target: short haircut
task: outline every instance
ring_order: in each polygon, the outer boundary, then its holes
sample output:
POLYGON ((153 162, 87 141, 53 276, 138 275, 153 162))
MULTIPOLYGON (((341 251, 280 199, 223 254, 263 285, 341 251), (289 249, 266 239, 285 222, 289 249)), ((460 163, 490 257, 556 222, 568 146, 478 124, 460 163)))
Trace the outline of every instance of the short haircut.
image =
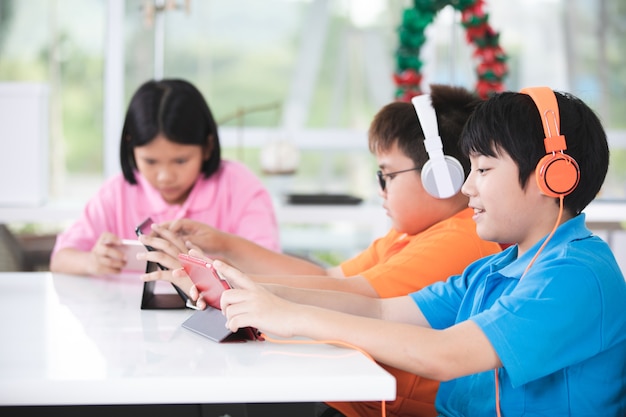
MULTIPOLYGON (((544 140, 545 136, 539 111, 531 97, 525 94, 512 92, 504 92, 495 95, 479 105, 468 121, 462 137, 462 148, 465 153, 495 157, 502 151, 506 152, 517 164, 519 171, 519 182, 524 190, 530 177, 535 175, 535 169, 540 159, 546 155, 544 140)), ((564 197, 564 207, 575 215, 580 213, 596 196, 600 190, 608 170, 609 152, 606 134, 596 114, 582 101, 571 94, 555 92, 560 114, 560 133, 565 136, 567 147, 566 153, 577 161, 580 169, 580 181, 573 192, 564 197)))
POLYGON ((131 184, 137 184, 134 172, 137 168, 134 156, 134 148, 148 144, 160 134, 164 136, 170 141, 181 144, 192 145, 199 145, 210 151, 210 158, 202 163, 201 171, 206 178, 212 175, 219 167, 221 159, 221 149, 216 122, 206 101, 198 89, 189 82, 178 79, 165 79, 158 81, 151 80, 140 86, 131 99, 125 118, 120 144, 120 163, 125 180, 131 184))
MULTIPOLYGON (((373 153, 389 151, 396 142, 399 149, 414 162, 415 167, 420 168, 428 161, 429 157, 424 145, 424 135, 413 104, 405 102, 393 102, 383 107, 375 116, 370 126, 368 134, 369 149, 373 153)), ((476 95, 461 87, 442 85, 431 85, 431 101, 436 113, 438 127, 444 153, 461 161, 466 177, 469 172, 469 160, 459 147, 459 140, 465 123, 480 100, 476 95)))

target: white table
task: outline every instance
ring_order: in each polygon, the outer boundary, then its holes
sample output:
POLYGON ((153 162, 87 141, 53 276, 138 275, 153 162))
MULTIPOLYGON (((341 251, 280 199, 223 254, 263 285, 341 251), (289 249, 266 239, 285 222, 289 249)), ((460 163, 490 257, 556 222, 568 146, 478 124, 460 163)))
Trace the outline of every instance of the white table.
POLYGON ((140 310, 141 284, 136 276, 90 278, 48 273, 0 273, 0 405, 181 404, 294 402, 390 400, 395 397, 395 378, 357 351, 324 344, 308 345, 285 345, 268 342, 216 343, 181 327, 181 323, 193 312, 189 310, 140 310))

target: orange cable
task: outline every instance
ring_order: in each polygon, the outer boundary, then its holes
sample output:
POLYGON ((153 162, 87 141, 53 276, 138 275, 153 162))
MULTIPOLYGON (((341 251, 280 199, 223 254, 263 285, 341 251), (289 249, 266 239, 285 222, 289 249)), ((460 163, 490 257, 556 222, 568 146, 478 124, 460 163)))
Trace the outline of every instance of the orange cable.
MULTIPOLYGON (((532 259, 526 268, 520 280, 524 277, 539 255, 543 250, 554 234, 560 223, 564 209, 564 195, 559 195, 559 213, 556 221, 554 226, 552 230, 546 239, 532 259)), ((500 398, 498 374, 498 370, 497 367, 494 371, 495 375, 495 391, 496 411, 497 417, 501 417, 500 404, 500 398)))
POLYGON ((496 409, 496 413, 497 417, 501 417, 500 404, 499 392, 498 369, 496 369, 498 368, 494 369, 495 377, 495 393, 496 409))
POLYGON ((524 277, 539 255, 550 240, 558 227, 563 213, 564 207, 563 208, 564 201, 564 197, 562 194, 559 198, 560 204, 559 213, 556 221, 554 226, 552 230, 546 239, 532 259, 526 268, 520 280, 524 277))

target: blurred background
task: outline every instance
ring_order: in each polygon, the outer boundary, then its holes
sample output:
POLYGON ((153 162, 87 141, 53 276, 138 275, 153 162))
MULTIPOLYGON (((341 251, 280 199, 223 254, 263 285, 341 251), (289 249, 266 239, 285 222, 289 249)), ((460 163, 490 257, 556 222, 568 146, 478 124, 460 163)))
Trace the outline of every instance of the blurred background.
MULTIPOLYGON (((129 98, 139 85, 151 78, 186 78, 201 89, 219 123, 224 157, 244 162, 264 180, 276 199, 286 249, 313 253, 330 263, 356 252, 387 228, 382 211, 366 212, 364 207, 380 207, 375 178, 376 162, 367 149, 367 126, 378 109, 396 98, 393 75, 397 66, 398 32, 404 10, 422 2, 387 0, 0 0, 0 127, 14 120, 15 96, 23 97, 32 113, 17 128, 36 129, 29 143, 13 132, 0 135, 0 150, 7 161, 0 173, 0 219, 14 235, 52 235, 67 224, 107 176, 119 171, 118 149, 122 120, 129 98), (282 200, 285 193, 346 193, 363 199, 361 223, 343 214, 323 214, 324 220, 304 222, 302 214, 287 211, 282 200), (271 175, 261 161, 268 151, 299 155, 295 174, 271 175), (63 214, 45 209, 60 206, 69 210, 63 214), (371 213, 382 218, 372 227, 371 213), (340 237, 328 239, 329 231, 340 237)), ((599 199, 610 201, 626 200, 626 59, 626 3, 622 0, 489 0, 483 7, 506 55, 507 74, 503 81, 506 90, 518 90, 524 86, 544 85, 578 95, 596 111, 607 128, 611 149, 610 172, 599 199)), ((430 83, 450 83, 474 89, 477 63, 457 9, 446 5, 426 29, 426 41, 420 51, 424 91, 430 83)))

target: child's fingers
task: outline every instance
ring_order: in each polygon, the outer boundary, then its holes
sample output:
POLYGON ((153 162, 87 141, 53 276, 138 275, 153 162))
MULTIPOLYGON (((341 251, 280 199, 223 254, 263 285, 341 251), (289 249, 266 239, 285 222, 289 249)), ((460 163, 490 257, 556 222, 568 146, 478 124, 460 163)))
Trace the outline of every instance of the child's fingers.
POLYGON ((233 288, 246 289, 253 289, 256 285, 251 279, 241 272, 235 268, 219 260, 215 260, 212 264, 215 269, 226 278, 228 282, 233 288))
POLYGON ((197 248, 191 248, 190 250, 189 248, 188 254, 197 258, 203 259, 204 260, 208 262, 212 262, 213 260, 207 257, 204 253, 204 252, 197 248))
POLYGON ((200 294, 195 284, 190 287, 189 295, 191 299, 195 301, 199 299, 200 294))
POLYGON ((186 278, 188 277, 187 273, 184 268, 180 267, 182 268, 177 268, 172 270, 172 275, 177 278, 186 278))
POLYGON ((187 249, 192 250, 198 253, 203 253, 199 246, 198 246, 194 244, 190 241, 185 241, 185 247, 186 245, 187 249))
POLYGON ((184 240, 178 235, 167 228, 161 225, 153 224, 152 229, 158 236, 165 240, 171 245, 176 248, 176 252, 182 252, 184 253, 187 249, 184 240))
POLYGON ((161 224, 163 226, 167 228, 172 232, 178 234, 180 234, 184 229, 184 227, 185 223, 183 219, 179 219, 169 222, 165 222, 161 224))
POLYGON ((101 244, 105 246, 110 246, 119 245, 122 243, 120 238, 116 235, 110 232, 103 232, 100 236, 98 240, 97 244, 101 244))

